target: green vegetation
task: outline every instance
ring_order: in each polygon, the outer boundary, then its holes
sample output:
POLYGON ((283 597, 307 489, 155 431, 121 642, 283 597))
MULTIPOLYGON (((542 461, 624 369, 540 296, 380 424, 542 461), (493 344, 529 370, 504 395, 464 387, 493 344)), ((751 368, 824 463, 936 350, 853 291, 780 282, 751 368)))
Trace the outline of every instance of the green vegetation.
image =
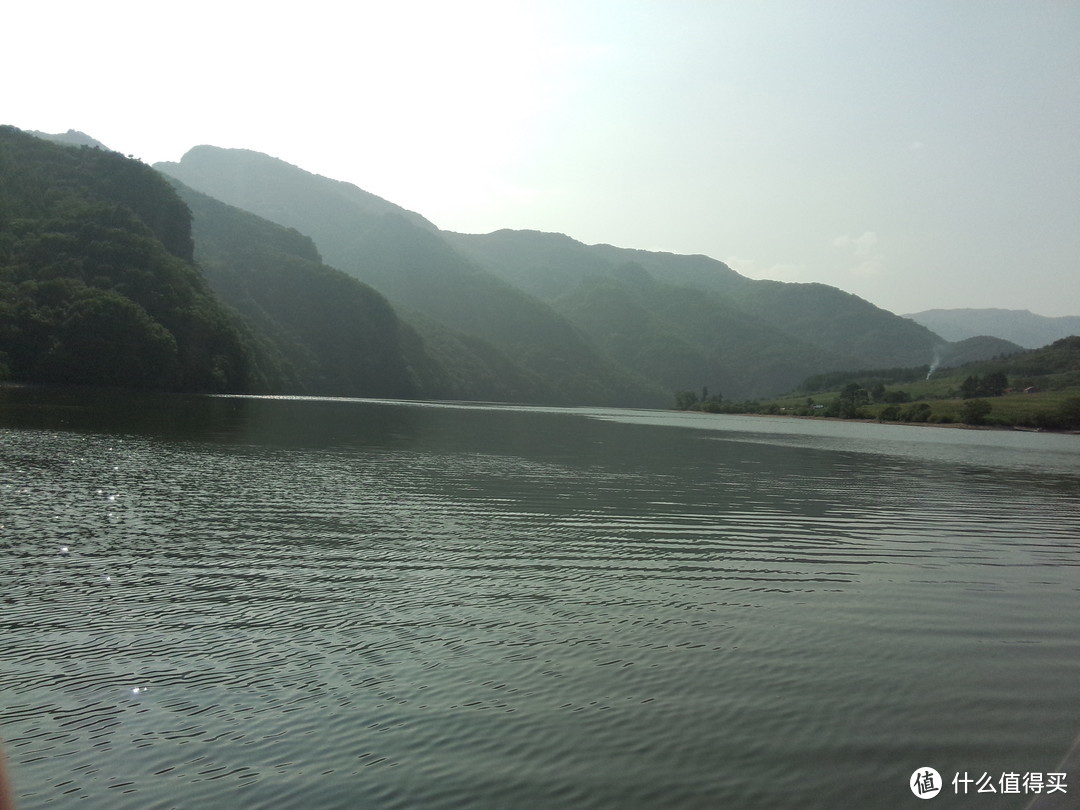
MULTIPOLYGON (((671 400, 668 392, 699 389, 702 383, 723 391, 731 399, 700 406, 732 409, 740 399, 773 397, 794 387, 809 374, 869 368, 916 368, 951 350, 924 326, 882 310, 853 295, 822 284, 788 284, 747 279, 714 259, 583 244, 563 235, 504 230, 483 236, 443 233, 425 219, 346 183, 317 176, 273 158, 250 151, 197 147, 176 164, 160 164, 160 169, 203 192, 311 236, 325 261, 378 290, 420 334, 431 357, 443 367, 453 396, 567 404, 661 405, 671 400)), ((989 338, 963 347, 960 359, 988 357, 1018 348, 989 338)))
POLYGON ((27 135, 11 127, 0 127, 0 368, 12 380, 110 385, 168 390, 215 391, 250 390, 264 382, 251 339, 212 295, 192 261, 193 246, 187 208, 160 175, 143 165, 102 149, 65 147, 27 135))
POLYGON ((562 404, 662 405, 676 391, 676 407, 716 413, 775 413, 895 421, 1075 428, 1080 410, 1080 364, 1076 337, 1028 353, 1005 341, 981 337, 946 345, 927 329, 832 287, 752 281, 711 259, 583 244, 561 235, 506 231, 479 237, 444 233, 423 218, 348 184, 321 178, 259 153, 201 147, 165 170, 202 188, 202 193, 97 145, 62 146, 4 126, 0 130, 0 379, 156 389, 475 399, 562 404), (927 359, 952 367, 969 358, 997 358, 931 374, 927 359))
POLYGON ((353 278, 323 264, 311 240, 301 234, 225 204, 173 181, 192 212, 197 258, 213 291, 247 320, 271 362, 280 391, 341 396, 434 397, 446 394, 446 382, 440 366, 428 355, 419 337, 404 323, 380 294, 353 278))
POLYGON ((448 246, 429 222, 349 185, 312 176, 256 153, 242 153, 242 160, 272 170, 256 172, 252 189, 275 205, 286 201, 304 222, 334 236, 328 244, 364 248, 347 256, 352 276, 324 264, 314 243, 305 235, 170 182, 147 166, 102 148, 57 144, 7 127, 0 131, 0 380, 179 390, 480 399, 561 404, 661 404, 665 394, 658 388, 603 358, 582 334, 544 304, 478 268, 448 246), (356 276, 378 279, 410 313, 404 322, 384 296, 356 276))
POLYGON ((791 389, 809 374, 895 365, 910 367, 929 362, 942 341, 924 327, 886 312, 853 295, 827 286, 758 281, 741 276, 722 263, 704 256, 684 256, 581 243, 560 234, 505 230, 485 235, 446 234, 450 242, 479 263, 518 288, 549 303, 607 355, 646 378, 660 382, 667 390, 696 390, 703 382, 722 390, 734 399, 772 397, 791 389))
POLYGON ((939 424, 959 424, 1058 430, 1080 430, 1080 337, 1071 336, 1039 349, 992 361, 977 363, 918 380, 917 369, 828 374, 806 380, 798 392, 766 402, 722 403, 721 407, 707 407, 695 397, 691 401, 684 392, 676 395, 676 408, 736 413, 758 413, 939 424), (826 390, 814 389, 814 383, 846 380, 846 384, 826 390), (888 387, 882 378, 904 383, 904 388, 888 387))
POLYGON ((797 391, 814 392, 831 390, 853 381, 869 390, 877 386, 910 383, 927 379, 930 372, 930 365, 919 365, 921 366, 866 370, 858 372, 844 371, 835 371, 810 376, 797 386, 797 391))
POLYGON ((161 170, 202 192, 309 235, 325 261, 381 293, 416 330, 430 355, 445 371, 445 389, 451 397, 559 404, 662 405, 666 400, 665 389, 604 355, 577 326, 544 302, 507 283, 456 250, 435 227, 421 217, 348 184, 313 175, 274 158, 248 151, 197 147, 176 164, 160 164, 161 170))
POLYGON ((960 391, 962 398, 968 400, 978 397, 993 397, 1003 395, 1009 387, 1007 375, 1002 371, 996 371, 981 377, 977 375, 968 375, 960 385, 960 391))
POLYGON ((0 378, 22 381, 202 392, 264 392, 367 396, 445 396, 447 377, 414 330, 403 324, 381 294, 323 263, 309 238, 184 188, 178 191, 161 174, 142 164, 103 149, 54 144, 8 127, 0 129, 0 378))

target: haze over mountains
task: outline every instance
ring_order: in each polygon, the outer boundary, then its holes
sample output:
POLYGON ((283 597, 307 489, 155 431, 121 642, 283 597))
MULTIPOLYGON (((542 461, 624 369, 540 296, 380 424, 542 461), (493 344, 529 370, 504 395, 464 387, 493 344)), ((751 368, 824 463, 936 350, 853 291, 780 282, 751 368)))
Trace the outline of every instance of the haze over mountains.
POLYGON ((609 389, 613 382, 600 369, 614 368, 662 392, 705 387, 736 398, 767 396, 789 390, 806 376, 827 370, 928 364, 949 349, 932 331, 830 286, 748 280, 717 260, 583 244, 562 235, 510 230, 479 236, 442 232, 424 218, 349 185, 311 174, 274 158, 248 151, 202 146, 190 150, 179 163, 159 163, 156 168, 212 196, 310 235, 326 261, 378 289, 419 328, 429 345, 436 346, 449 335, 468 336, 475 347, 504 352, 511 361, 539 374, 551 386, 569 375, 579 389, 592 377, 609 389))
MULTIPOLYGON (((125 229, 149 228, 161 248, 191 268, 191 278, 226 306, 238 355, 198 384, 183 384, 174 377, 131 384, 194 389, 497 400, 534 403, 670 406, 674 391, 708 389, 731 399, 766 397, 789 391, 806 377, 825 372, 968 361, 1019 350, 1017 345, 989 338, 950 343, 930 329, 830 286, 750 280, 715 259, 583 244, 560 234, 505 230, 480 236, 443 232, 425 218, 349 184, 319 176, 260 153, 200 145, 176 163, 158 164, 155 170, 95 146, 93 139, 74 131, 52 139, 85 145, 59 147, 8 127, 0 129, 0 177, 13 178, 0 201, 0 231, 33 220, 38 236, 29 241, 18 236, 0 259, 4 297, 16 302, 0 344, 14 379, 58 379, 71 361, 52 366, 29 348, 29 337, 43 313, 69 354, 83 342, 68 316, 76 301, 104 290, 165 331, 175 345, 186 341, 153 312, 153 282, 141 294, 129 282, 131 258, 118 247, 112 251, 113 269, 103 274, 84 267, 71 278, 58 305, 48 297, 72 260, 70 244, 44 279, 32 258, 57 228, 78 231, 85 223, 56 224, 76 210, 99 226, 120 211, 134 219, 125 229), (136 205, 130 188, 141 189, 136 205)), ((147 364, 130 340, 131 364, 147 364)), ((197 356, 197 344, 172 350, 197 356)))
POLYGON ((1068 336, 1080 334, 1080 316, 1049 317, 1035 314, 1025 310, 1014 310, 995 308, 978 309, 933 309, 904 316, 925 326, 950 341, 959 341, 981 335, 992 335, 1012 342, 1029 349, 1041 347, 1068 336))

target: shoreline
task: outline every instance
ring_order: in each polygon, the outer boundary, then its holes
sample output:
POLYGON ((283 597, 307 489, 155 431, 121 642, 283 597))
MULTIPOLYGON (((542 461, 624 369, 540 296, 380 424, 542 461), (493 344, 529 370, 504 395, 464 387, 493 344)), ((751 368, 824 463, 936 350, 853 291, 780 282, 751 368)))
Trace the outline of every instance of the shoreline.
POLYGON ((846 418, 826 416, 812 416, 797 414, 773 413, 730 413, 701 411, 689 409, 681 410, 675 409, 674 413, 699 414, 703 416, 743 416, 763 418, 783 418, 816 421, 892 425, 907 427, 923 427, 985 431, 999 431, 1054 434, 1059 435, 1080 435, 1080 430, 1059 430, 1022 426, 996 425, 974 425, 958 422, 921 422, 887 421, 869 418, 846 418))
MULTIPOLYGON (((1043 428, 1023 425, 1002 425, 998 424, 974 425, 958 422, 924 422, 888 421, 872 418, 846 418, 830 416, 817 416, 791 413, 715 412, 692 409, 660 408, 638 408, 623 406, 609 406, 631 411, 645 410, 706 416, 745 416, 761 418, 784 418, 815 421, 856 423, 957 429, 983 431, 1009 431, 1080 436, 1080 430, 1043 428)), ((99 386, 71 385, 0 380, 0 391, 48 391, 69 393, 91 391, 107 391, 113 393, 126 393, 135 396, 143 395, 156 396, 232 396, 261 398, 296 397, 305 398, 304 395, 272 394, 229 394, 198 392, 158 391, 99 386)), ((598 406, 568 405, 538 405, 534 403, 519 403, 511 402, 499 403, 465 400, 418 400, 392 398, 388 401, 399 401, 403 403, 427 402, 468 407, 497 405, 509 407, 545 407, 567 409, 598 406)), ((364 397, 325 397, 329 399, 369 399, 364 397)), ((323 397, 308 396, 317 399, 323 397)))

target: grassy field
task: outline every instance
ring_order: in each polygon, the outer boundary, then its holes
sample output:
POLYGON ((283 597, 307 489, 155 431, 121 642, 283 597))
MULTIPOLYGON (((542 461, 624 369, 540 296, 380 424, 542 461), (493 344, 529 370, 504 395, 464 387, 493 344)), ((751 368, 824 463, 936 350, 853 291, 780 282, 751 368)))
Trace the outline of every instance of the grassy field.
POLYGON ((715 398, 699 400, 689 391, 676 396, 677 407, 720 413, 758 413, 942 424, 963 424, 1036 428, 1080 432, 1080 335, 1061 339, 1043 348, 925 375, 925 367, 829 373, 808 379, 806 385, 838 386, 835 390, 796 392, 770 400, 749 402, 727 402, 715 398))
MULTIPOLYGON (((1001 396, 980 398, 989 403, 991 410, 984 420, 987 425, 1014 426, 1044 426, 1048 424, 1047 417, 1060 413, 1067 400, 1080 398, 1080 385, 1071 385, 1058 389, 1040 390, 1033 393, 1011 392, 1001 396)), ((887 387, 887 391, 903 391, 910 395, 911 400, 893 405, 901 412, 913 405, 924 402, 930 409, 930 417, 924 421, 939 423, 960 423, 964 421, 964 399, 959 396, 957 378, 945 378, 887 387)), ((800 415, 820 415, 825 408, 814 408, 813 405, 828 406, 840 396, 840 390, 810 394, 795 394, 762 403, 761 411, 788 413, 800 415)), ((880 419, 890 403, 872 402, 859 406, 860 418, 880 419)))

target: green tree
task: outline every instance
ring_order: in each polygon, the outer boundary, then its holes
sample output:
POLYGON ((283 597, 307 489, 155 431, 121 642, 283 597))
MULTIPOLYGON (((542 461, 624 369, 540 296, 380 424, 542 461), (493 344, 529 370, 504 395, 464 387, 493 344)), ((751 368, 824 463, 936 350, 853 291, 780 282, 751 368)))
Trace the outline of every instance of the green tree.
POLYGON ((990 403, 982 399, 969 399, 962 404, 961 411, 961 419, 965 424, 974 425, 981 425, 985 423, 986 419, 992 411, 992 407, 990 403))
POLYGON ((964 399, 969 399, 977 397, 987 397, 1000 396, 1005 393, 1008 387, 1007 375, 1001 371, 996 371, 981 377, 973 375, 966 378, 961 385, 961 394, 964 399))
POLYGON ((856 382, 849 382, 840 392, 838 397, 827 407, 825 415, 849 419, 863 416, 862 407, 869 402, 869 393, 856 382))
POLYGON ((997 371, 983 376, 981 388, 983 396, 999 396, 1003 395, 1008 387, 1008 380, 1006 374, 1002 371, 997 371))
POLYGON ((885 407, 879 414, 879 421, 900 421, 900 409, 897 405, 893 404, 885 407))
POLYGON ((981 386, 981 381, 978 376, 970 375, 961 383, 960 390, 962 399, 971 399, 979 395, 981 386))
POLYGON ((678 391, 675 395, 675 405, 677 410, 689 410, 699 402, 696 392, 692 391, 678 391))
POLYGON ((245 330, 211 293, 198 269, 191 264, 192 246, 189 209, 160 175, 142 164, 106 151, 56 145, 7 127, 0 127, 0 351, 6 356, 10 377, 14 380, 101 384, 205 391, 250 390, 250 371, 255 355, 245 330))
POLYGON ((900 412, 900 420, 906 422, 925 422, 929 421, 931 414, 931 408, 927 403, 922 402, 912 404, 900 412))

